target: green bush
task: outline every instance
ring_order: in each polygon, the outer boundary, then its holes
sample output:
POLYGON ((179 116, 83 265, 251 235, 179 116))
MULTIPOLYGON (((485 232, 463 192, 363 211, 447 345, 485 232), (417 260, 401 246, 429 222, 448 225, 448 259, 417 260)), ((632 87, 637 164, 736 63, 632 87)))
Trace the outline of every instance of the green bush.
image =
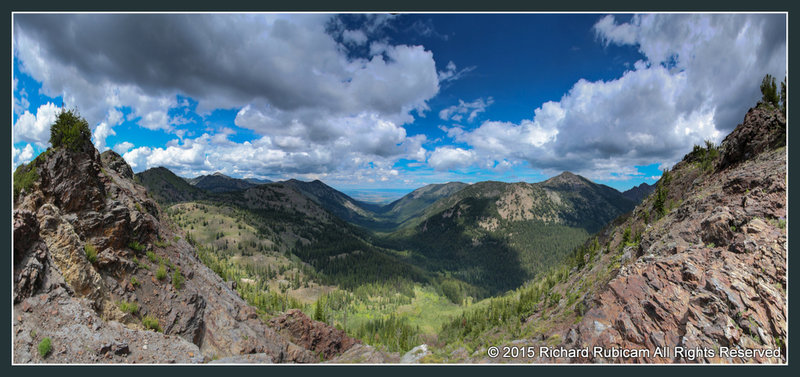
POLYGON ((172 278, 172 282, 173 286, 177 289, 181 289, 182 285, 183 285, 184 279, 182 275, 178 269, 173 270, 172 278))
POLYGON ((13 175, 13 192, 15 200, 19 196, 20 192, 24 190, 26 191, 30 189, 35 181, 38 180, 39 176, 37 169, 34 163, 32 163, 19 165, 13 175))
POLYGON ((122 311, 126 313, 133 314, 137 313, 139 308, 137 303, 135 302, 119 301, 118 305, 122 311))
POLYGON ((155 263, 158 261, 157 256, 152 251, 148 251, 146 254, 147 257, 150 262, 155 263))
POLYGON ((454 281, 448 280, 441 284, 442 293, 446 298, 454 304, 461 305, 464 297, 463 296, 462 290, 460 285, 454 281))
POLYGON ((135 251, 140 253, 140 252, 144 251, 145 248, 144 245, 143 245, 136 241, 131 241, 128 245, 128 247, 135 251))
POLYGON ((97 259, 97 252, 94 246, 88 243, 84 245, 84 250, 87 258, 90 262, 91 263, 95 263, 97 259))
POLYGON ((80 116, 76 110, 65 111, 62 109, 55 122, 51 127, 50 132, 50 142, 53 148, 57 148, 64 147, 74 151, 87 151, 93 148, 91 141, 91 134, 88 122, 80 116))
POLYGON ((142 323, 145 328, 159 332, 162 332, 158 319, 154 317, 147 315, 145 315, 142 319, 142 323))
POLYGON ((667 209, 664 205, 666 201, 669 190, 668 186, 670 183, 672 178, 669 170, 665 169, 662 173, 662 177, 657 183, 656 192, 654 200, 653 208, 656 213, 663 216, 667 213, 667 209))
POLYGON ((166 278, 167 274, 165 266, 162 263, 157 270, 156 273, 156 278, 159 280, 163 280, 166 278))
POLYGON ((141 285, 141 284, 135 276, 133 278, 132 276, 130 281, 132 286, 137 287, 141 285))
POLYGON ((690 159, 695 162, 699 164, 702 170, 707 172, 713 168, 713 164, 719 155, 719 148, 713 141, 707 140, 705 142, 705 149, 701 146, 697 145, 694 146, 693 150, 690 154, 690 159))
POLYGON ((39 343, 38 348, 39 353, 42 358, 46 357, 51 351, 52 349, 51 339, 48 337, 46 337, 39 343))
POLYGON ((775 78, 768 73, 762 80, 760 88, 762 95, 761 104, 768 105, 774 107, 779 107, 779 101, 778 91, 776 83, 775 78))

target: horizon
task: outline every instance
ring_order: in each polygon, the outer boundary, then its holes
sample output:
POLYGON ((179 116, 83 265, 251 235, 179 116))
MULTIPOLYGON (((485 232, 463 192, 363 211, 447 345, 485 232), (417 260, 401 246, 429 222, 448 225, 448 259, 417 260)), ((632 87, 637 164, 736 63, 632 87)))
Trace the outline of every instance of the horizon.
MULTIPOLYGON (((424 183, 420 186, 409 188, 403 188, 383 187, 379 188, 361 187, 348 187, 344 188, 329 184, 322 179, 305 180, 294 178, 288 178, 269 182, 263 184, 278 183, 293 180, 297 180, 308 183, 317 180, 334 189, 349 196, 354 199, 364 202, 375 204, 388 204, 412 192, 429 185, 456 183, 462 183, 470 185, 487 181, 468 182, 454 181, 428 183, 424 183)), ((642 185, 642 184, 655 185, 644 182, 625 190, 621 190, 592 180, 582 176, 568 171, 565 171, 557 175, 540 181, 499 181, 506 183, 524 183, 535 184, 566 173, 573 174, 599 185, 604 185, 613 188, 621 193, 642 185)), ((233 177, 220 172, 212 172, 214 173, 200 175, 192 177, 176 175, 185 180, 196 179, 205 176, 222 175, 229 178, 245 180, 250 178, 233 177)), ((168 168, 161 166, 151 168, 151 169, 160 168, 168 168)))
POLYGON ((62 107, 75 108, 89 121, 96 149, 119 152, 136 173, 161 165, 183 177, 221 173, 236 178, 320 180, 342 192, 413 190, 431 183, 496 181, 537 183, 569 171, 622 192, 643 183, 655 184, 662 172, 706 140, 721 142, 760 97, 758 84, 767 72, 780 79, 786 75, 786 27, 784 14, 379 14, 32 14, 13 14, 12 169, 35 158, 48 147, 49 126, 62 107), (147 46, 146 55, 127 46, 147 46), (724 68, 709 62, 728 61, 724 68))

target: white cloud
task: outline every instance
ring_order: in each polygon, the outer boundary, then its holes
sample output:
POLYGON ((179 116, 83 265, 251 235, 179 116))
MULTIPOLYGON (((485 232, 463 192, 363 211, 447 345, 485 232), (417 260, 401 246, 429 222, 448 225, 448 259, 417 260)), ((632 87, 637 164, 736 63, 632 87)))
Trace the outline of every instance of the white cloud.
POLYGON ((443 171, 463 168, 469 166, 474 163, 476 159, 476 155, 474 151, 446 146, 447 147, 437 147, 431 154, 428 160, 428 164, 436 170, 443 171))
POLYGON ((133 144, 129 142, 125 141, 115 145, 112 149, 119 154, 122 155, 129 151, 130 149, 134 147, 134 144, 133 144))
POLYGON ((786 16, 779 14, 650 14, 634 16, 628 23, 617 24, 613 16, 607 16, 596 24, 595 33, 608 44, 635 45, 652 65, 666 65, 676 72, 684 71, 689 84, 685 86, 677 103, 678 110, 686 114, 703 106, 715 108, 714 124, 721 130, 731 131, 743 118, 742 113, 755 103, 760 96, 758 84, 766 72, 782 79, 786 74, 786 16))
POLYGON ((14 94, 12 98, 12 104, 13 110, 15 115, 19 116, 28 108, 30 104, 27 97, 27 92, 23 89, 17 90, 18 80, 15 76, 12 81, 12 92, 14 94))
MULTIPOLYGON (((251 174, 278 179, 298 178, 303 179, 323 179, 330 184, 339 183, 347 185, 368 182, 400 182, 404 177, 393 167, 396 156, 385 157, 364 154, 350 144, 304 145, 291 148, 286 144, 303 139, 288 137, 274 137, 265 136, 250 142, 239 143, 228 140, 220 140, 216 137, 225 133, 213 135, 205 134, 197 138, 171 142, 166 148, 141 147, 125 151, 122 155, 136 172, 163 165, 180 175, 189 177, 221 171, 239 175, 251 174), (284 138, 280 143, 276 139, 284 138)), ((424 162, 425 150, 421 146, 425 137, 414 136, 399 146, 397 152, 409 158, 421 158, 424 162)))
POLYGON ((438 78, 440 82, 444 82, 453 81, 460 79, 465 75, 477 68, 476 66, 470 66, 464 69, 458 70, 456 65, 453 61, 449 61, 444 71, 438 71, 438 78))
POLYGON ((690 150, 693 144, 702 144, 707 138, 717 142, 743 119, 744 113, 760 99, 759 84, 766 72, 781 78, 785 73, 785 19, 783 15, 678 15, 658 14, 633 17, 630 23, 618 24, 612 16, 602 18, 595 26, 595 31, 605 44, 635 44, 647 59, 638 62, 618 79, 592 82, 581 79, 557 102, 547 102, 535 110, 533 118, 516 123, 488 121, 472 131, 458 127, 442 129, 454 140, 469 145, 476 165, 507 158, 511 161, 526 161, 534 169, 550 174, 568 170, 596 179, 624 179, 641 174, 632 166, 658 163, 663 167, 671 166, 690 150))
POLYGON ((413 113, 422 114, 429 110, 427 102, 439 92, 439 76, 432 53, 421 46, 399 45, 382 42, 377 53, 367 57, 353 56, 348 49, 362 46, 394 18, 390 16, 366 15, 359 30, 346 30, 334 15, 303 14, 138 15, 33 15, 15 17, 13 54, 21 61, 20 70, 42 83, 42 94, 63 97, 68 107, 77 106, 94 129, 95 141, 105 149, 105 139, 122 118, 119 108, 130 107, 129 119, 148 129, 174 132, 184 143, 158 148, 138 148, 124 151, 139 168, 159 163, 199 170, 207 165, 198 146, 190 152, 183 150, 191 140, 205 140, 209 145, 254 150, 255 142, 248 146, 231 142, 224 133, 189 140, 198 130, 174 127, 192 121, 183 115, 169 116, 170 110, 187 106, 185 96, 197 101, 196 111, 202 118, 215 109, 239 109, 234 124, 254 131, 269 143, 269 149, 253 161, 283 171, 318 174, 365 164, 391 164, 399 158, 425 160, 424 135, 408 135, 403 125, 414 121, 413 113), (131 54, 130 45, 147 46, 147 54, 131 54), (164 38, 153 30, 170 30, 170 38, 164 38), (289 159, 278 164, 270 159, 275 156, 289 159), (330 34, 328 25, 339 31, 330 34))
POLYGON ((345 30, 342 35, 343 41, 346 43, 356 45, 365 45, 368 39, 366 34, 361 30, 345 30))
POLYGON ((460 99, 458 105, 454 105, 444 109, 439 112, 440 119, 445 120, 452 120, 457 122, 462 121, 463 117, 467 114, 467 121, 472 122, 480 113, 485 112, 486 108, 494 103, 494 100, 491 96, 486 99, 480 98, 468 103, 460 99))
POLYGON ((12 171, 21 164, 30 162, 33 157, 34 150, 31 144, 26 144, 21 150, 16 148, 12 147, 12 171))
POLYGON ((112 135, 116 135, 116 134, 112 127, 107 122, 102 122, 95 128, 92 134, 94 141, 94 145, 101 153, 109 149, 106 145, 106 138, 112 135))
POLYGON ((55 121, 58 114, 61 110, 61 108, 49 102, 38 108, 35 115, 26 110, 23 114, 19 116, 13 127, 13 143, 18 143, 22 142, 35 143, 43 148, 49 144, 50 131, 50 127, 55 121))

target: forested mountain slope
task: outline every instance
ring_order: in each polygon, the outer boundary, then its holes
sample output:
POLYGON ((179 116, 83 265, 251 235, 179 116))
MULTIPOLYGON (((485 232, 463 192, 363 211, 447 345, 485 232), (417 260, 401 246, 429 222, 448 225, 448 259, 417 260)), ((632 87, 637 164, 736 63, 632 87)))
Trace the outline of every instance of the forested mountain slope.
POLYGON ((556 358, 539 355, 533 358, 483 359, 490 362, 678 362, 778 363, 786 361, 787 307, 786 117, 780 110, 768 105, 761 104, 747 113, 744 120, 720 145, 697 146, 670 170, 664 172, 653 193, 628 215, 619 218, 570 254, 565 263, 508 295, 490 301, 444 326, 442 337, 477 349, 505 341, 520 345, 563 347, 567 349, 646 349, 651 354, 632 357, 609 354, 556 358), (715 354, 656 356, 657 347, 713 350, 715 354), (760 355, 738 356, 720 353, 725 347, 762 351, 769 350, 778 357, 760 355))
POLYGON ((213 174, 200 176, 186 180, 191 185, 209 192, 215 193, 242 190, 259 185, 246 180, 233 178, 218 172, 213 174))

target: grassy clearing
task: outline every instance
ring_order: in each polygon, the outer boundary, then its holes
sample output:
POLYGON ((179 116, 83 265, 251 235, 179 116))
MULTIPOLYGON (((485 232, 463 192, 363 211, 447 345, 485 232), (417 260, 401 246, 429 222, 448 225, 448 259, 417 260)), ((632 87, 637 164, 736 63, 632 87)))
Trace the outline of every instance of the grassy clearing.
POLYGON ((247 290, 254 300, 264 303, 265 312, 270 312, 277 308, 302 307, 314 304, 319 297, 335 289, 335 287, 319 284, 315 270, 292 255, 280 252, 275 242, 270 237, 260 234, 257 229, 247 224, 238 212, 230 207, 193 202, 176 204, 168 208, 166 212, 172 221, 188 232, 193 243, 202 246, 206 264, 216 266, 215 271, 226 280, 236 280, 242 291, 247 290), (267 298, 254 292, 260 289, 277 294, 282 298, 267 298), (289 304, 290 299, 297 304, 289 304))

